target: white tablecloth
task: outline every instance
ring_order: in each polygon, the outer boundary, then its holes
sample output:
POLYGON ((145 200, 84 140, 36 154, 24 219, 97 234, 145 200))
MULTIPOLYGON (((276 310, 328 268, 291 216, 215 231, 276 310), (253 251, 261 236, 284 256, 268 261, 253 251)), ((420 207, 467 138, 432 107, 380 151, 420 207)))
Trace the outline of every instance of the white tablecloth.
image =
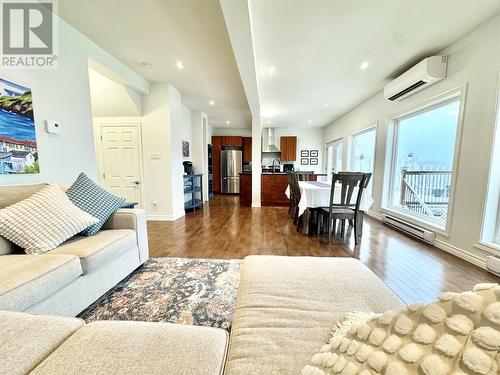
MULTIPOLYGON (((323 182, 317 182, 299 181, 299 185, 301 193, 301 198, 298 205, 299 211, 299 216, 302 215, 307 208, 324 207, 329 207, 331 184, 323 182)), ((367 212, 366 211, 373 205, 374 200, 371 194, 368 190, 364 189, 362 195, 360 203, 360 210, 367 212)), ((341 185, 337 185, 334 197, 334 203, 340 203, 341 189, 341 185)), ((355 204, 357 193, 357 188, 355 188, 353 192, 351 204, 355 204)), ((288 186, 285 193, 288 198, 290 198, 290 187, 288 186)))

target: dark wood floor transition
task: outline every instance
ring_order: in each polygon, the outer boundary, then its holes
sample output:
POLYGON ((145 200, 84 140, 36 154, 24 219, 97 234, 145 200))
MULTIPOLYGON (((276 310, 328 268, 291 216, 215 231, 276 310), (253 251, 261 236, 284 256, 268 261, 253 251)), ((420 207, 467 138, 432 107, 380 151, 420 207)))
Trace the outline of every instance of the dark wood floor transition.
POLYGON ((172 222, 148 222, 150 252, 152 256, 161 257, 217 258, 236 259, 255 254, 297 256, 352 257, 359 259, 374 272, 407 303, 419 301, 429 301, 437 297, 441 291, 461 291, 469 289, 479 282, 498 282, 499 279, 483 270, 432 246, 427 245, 389 228, 372 218, 365 218, 363 238, 359 245, 355 247, 352 232, 347 241, 339 238, 329 245, 327 238, 309 237, 297 232, 295 227, 287 214, 287 208, 265 207, 254 209, 239 206, 238 196, 218 196, 202 210, 186 214, 185 218, 172 222))

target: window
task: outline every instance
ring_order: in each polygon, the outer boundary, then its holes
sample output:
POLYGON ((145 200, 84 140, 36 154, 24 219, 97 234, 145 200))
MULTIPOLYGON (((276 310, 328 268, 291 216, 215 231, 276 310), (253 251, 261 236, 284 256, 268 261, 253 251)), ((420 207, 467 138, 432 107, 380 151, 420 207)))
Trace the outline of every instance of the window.
MULTIPOLYGON (((490 165, 490 173, 488 182, 488 186, 485 209, 481 242, 489 246, 500 250, 500 89, 498 90, 497 111, 494 121, 496 130, 493 138, 491 162, 490 165)), ((499 76, 499 86, 500 84, 500 74, 499 76)))
POLYGON ((342 166, 343 144, 343 139, 339 139, 334 141, 327 144, 327 158, 326 171, 328 175, 328 180, 329 180, 332 172, 338 172, 342 170, 342 166))
MULTIPOLYGON (((355 172, 373 173, 374 168, 374 164, 376 140, 376 127, 372 127, 353 135, 352 139, 351 170, 355 172)), ((373 178, 371 178, 368 188, 371 192, 373 178)))
POLYGON ((391 159, 391 181, 389 191, 388 208, 443 230, 445 229, 449 210, 451 190, 453 181, 455 148, 459 125, 461 96, 456 93, 451 96, 398 118, 394 119, 393 145, 391 159))

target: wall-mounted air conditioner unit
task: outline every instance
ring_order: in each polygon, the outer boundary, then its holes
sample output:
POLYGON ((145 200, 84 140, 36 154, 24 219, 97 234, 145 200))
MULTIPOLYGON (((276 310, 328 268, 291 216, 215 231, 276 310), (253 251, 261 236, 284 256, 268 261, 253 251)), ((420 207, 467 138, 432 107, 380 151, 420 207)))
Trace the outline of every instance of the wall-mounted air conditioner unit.
POLYGON ((396 101, 403 99, 445 78, 447 70, 447 56, 433 56, 425 59, 395 79, 384 87, 384 96, 387 100, 396 101))
POLYGON ((426 242, 433 245, 435 240, 435 233, 424 229, 389 215, 383 215, 383 223, 394 228, 404 232, 410 235, 426 242))
POLYGON ((486 260, 486 267, 488 271, 500 277, 500 258, 493 256, 488 256, 486 260))

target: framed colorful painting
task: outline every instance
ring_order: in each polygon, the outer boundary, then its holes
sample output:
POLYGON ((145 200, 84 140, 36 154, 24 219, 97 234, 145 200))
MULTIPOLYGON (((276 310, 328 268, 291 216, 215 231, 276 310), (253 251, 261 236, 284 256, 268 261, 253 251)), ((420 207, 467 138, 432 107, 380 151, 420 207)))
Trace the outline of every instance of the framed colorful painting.
POLYGON ((0 174, 14 174, 39 173, 38 153, 35 128, 33 107, 31 89, 22 85, 7 80, 0 77, 0 174))

